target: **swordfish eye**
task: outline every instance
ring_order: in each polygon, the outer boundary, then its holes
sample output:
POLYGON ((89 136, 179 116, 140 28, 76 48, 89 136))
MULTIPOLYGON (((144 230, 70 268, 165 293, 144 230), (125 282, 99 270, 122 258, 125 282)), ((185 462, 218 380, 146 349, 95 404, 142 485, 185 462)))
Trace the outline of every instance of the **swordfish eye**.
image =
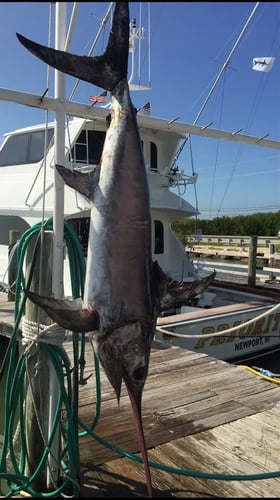
POLYGON ((133 373, 134 378, 139 381, 144 380, 145 380, 146 376, 146 368, 144 366, 140 366, 136 368, 133 373))
POLYGON ((146 366, 142 364, 135 367, 131 366, 132 365, 123 364, 123 377, 125 382, 129 384, 130 388, 137 393, 141 394, 147 377, 147 366, 146 366))

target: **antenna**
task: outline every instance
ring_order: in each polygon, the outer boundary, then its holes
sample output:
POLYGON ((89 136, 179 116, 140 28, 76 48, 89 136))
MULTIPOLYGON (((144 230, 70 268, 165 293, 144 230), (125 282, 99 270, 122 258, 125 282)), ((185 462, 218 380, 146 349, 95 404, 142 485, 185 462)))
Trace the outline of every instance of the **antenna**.
MULTIPOLYGON (((135 75, 135 62, 136 42, 139 41, 138 65, 139 71, 138 80, 140 80, 140 71, 141 49, 141 43, 145 38, 145 28, 141 27, 137 28, 136 18, 133 18, 129 26, 130 33, 129 34, 129 51, 131 55, 131 73, 128 82, 130 90, 151 90, 150 81, 150 75, 149 78, 149 85, 144 85, 136 84, 132 83, 135 75)), ((139 15, 141 21, 141 11, 139 15)), ((148 39, 148 43, 150 43, 150 39, 148 39)), ((149 58, 150 56, 150 50, 149 52, 149 58)))

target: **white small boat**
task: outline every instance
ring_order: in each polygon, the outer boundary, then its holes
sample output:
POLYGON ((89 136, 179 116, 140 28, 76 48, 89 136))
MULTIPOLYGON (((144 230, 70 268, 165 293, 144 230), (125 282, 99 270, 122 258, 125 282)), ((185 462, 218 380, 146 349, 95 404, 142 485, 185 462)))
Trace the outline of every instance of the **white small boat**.
MULTIPOLYGON (((8 251, 10 231, 18 231, 22 234, 35 224, 54 215, 57 206, 62 199, 64 217, 70 222, 79 238, 86 259, 89 215, 89 205, 86 198, 57 180, 54 163, 62 163, 68 168, 86 171, 99 163, 106 130, 106 118, 109 112, 106 105, 91 105, 70 101, 57 95, 53 98, 9 89, 0 88, 0 100, 8 101, 53 111, 59 116, 55 123, 47 123, 18 129, 6 134, 0 152, 0 280, 2 290, 8 290, 8 251)), ((159 319, 156 339, 233 362, 247 359, 280 349, 280 294, 275 290, 255 288, 251 289, 246 286, 214 282, 209 289, 178 310, 172 310, 159 319)), ((197 174, 188 175, 176 165, 176 155, 188 134, 246 143, 271 148, 280 148, 278 141, 184 123, 174 120, 156 118, 139 110, 138 121, 143 147, 150 193, 152 224, 152 239, 153 259, 158 261, 163 270, 174 279, 188 281, 199 279, 199 273, 186 252, 182 243, 171 227, 172 222, 181 218, 194 216, 199 212, 179 194, 197 182, 197 174), (173 188, 178 188, 176 195, 173 188)), ((63 285, 64 295, 71 296, 67 253, 62 236, 58 246, 59 260, 62 254, 64 264, 63 285)), ((131 48, 133 49, 137 31, 135 23, 131 23, 131 48)), ((54 271, 54 280, 59 278, 54 271)))
POLYGON ((207 299, 206 308, 200 309, 196 307, 183 306, 180 313, 158 319, 157 339, 200 353, 206 353, 212 357, 236 363, 250 360, 276 351, 280 349, 279 339, 280 321, 279 291, 274 291, 259 287, 253 288, 240 284, 216 282, 205 291, 199 301, 207 299))

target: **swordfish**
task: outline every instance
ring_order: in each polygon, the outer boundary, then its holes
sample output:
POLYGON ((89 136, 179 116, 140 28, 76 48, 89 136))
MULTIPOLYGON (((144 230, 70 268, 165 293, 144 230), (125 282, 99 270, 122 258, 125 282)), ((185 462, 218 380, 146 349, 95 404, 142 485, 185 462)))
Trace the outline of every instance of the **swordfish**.
POLYGON ((75 55, 43 46, 32 41, 17 33, 17 37, 26 48, 46 63, 61 71, 111 92, 110 122, 107 130, 100 164, 89 173, 81 173, 59 165, 55 165, 65 183, 87 197, 91 205, 91 211, 85 283, 83 299, 67 300, 44 297, 27 290, 25 292, 28 298, 44 309, 51 318, 65 329, 92 334, 95 351, 119 401, 122 381, 125 383, 134 415, 138 435, 139 445, 145 469, 148 495, 152 498, 152 484, 141 414, 142 393, 148 372, 151 344, 154 336, 157 318, 162 310, 187 303, 190 298, 200 293, 210 284, 214 276, 192 282, 176 282, 164 273, 156 262, 152 262, 151 241, 151 220, 148 182, 135 109, 131 101, 127 78, 129 43, 129 11, 128 2, 116 2, 108 44, 103 55, 92 57, 75 55))

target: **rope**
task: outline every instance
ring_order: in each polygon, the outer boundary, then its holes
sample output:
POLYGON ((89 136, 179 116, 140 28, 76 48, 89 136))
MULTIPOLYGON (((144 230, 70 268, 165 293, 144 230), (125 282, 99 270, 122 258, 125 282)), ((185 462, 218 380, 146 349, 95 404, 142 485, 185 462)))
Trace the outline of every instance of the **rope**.
MULTIPOLYGON (((156 330, 174 337, 191 338, 210 337, 223 336, 241 329, 253 323, 255 323, 262 318, 267 316, 279 310, 280 308, 280 304, 276 304, 275 306, 261 314, 234 327, 228 329, 222 330, 218 332, 198 334, 182 334, 168 330, 162 327, 156 326, 156 330)), ((173 326, 179 326, 183 324, 181 321, 176 323, 172 323, 173 326)))
POLYGON ((22 317, 22 345, 30 345, 30 343, 46 342, 48 344, 56 345, 60 345, 69 339, 70 335, 67 331, 55 323, 51 324, 47 326, 43 324, 39 324, 36 322, 28 321, 26 317, 22 317))

